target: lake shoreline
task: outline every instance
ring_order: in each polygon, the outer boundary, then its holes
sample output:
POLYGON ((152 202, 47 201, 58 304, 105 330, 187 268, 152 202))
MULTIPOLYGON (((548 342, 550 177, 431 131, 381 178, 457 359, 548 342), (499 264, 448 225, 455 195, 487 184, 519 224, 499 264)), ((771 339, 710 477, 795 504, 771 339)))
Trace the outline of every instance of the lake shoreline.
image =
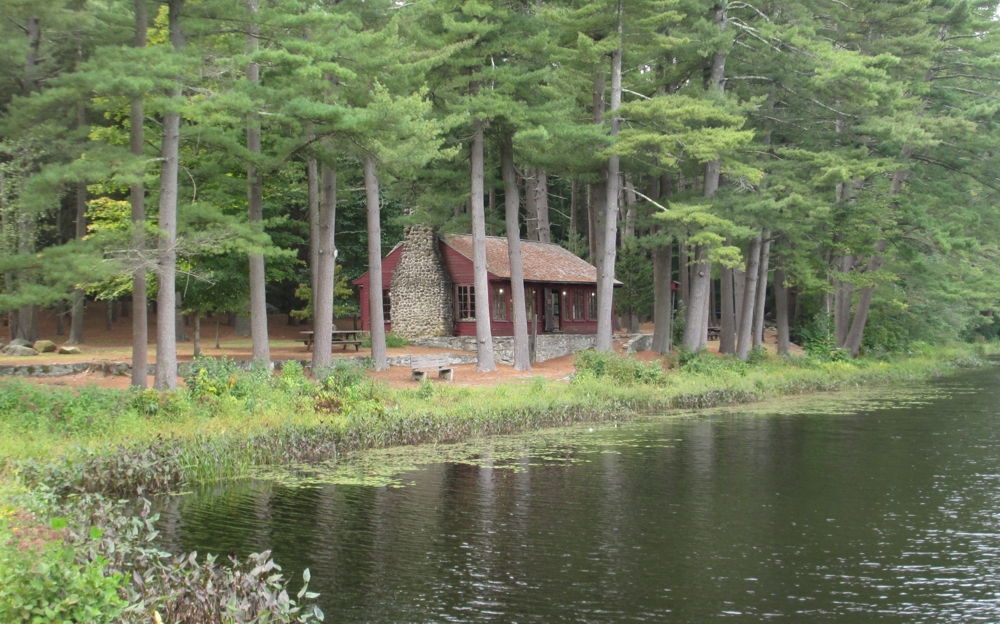
POLYGON ((369 449, 431 443, 446 444, 575 424, 625 421, 648 414, 734 406, 782 397, 922 380, 986 365, 992 347, 967 345, 888 360, 818 361, 802 358, 770 358, 755 365, 712 357, 687 364, 688 369, 665 373, 662 369, 617 356, 578 371, 570 382, 536 379, 524 383, 472 388, 426 383, 416 390, 390 389, 347 373, 340 386, 326 384, 319 391, 295 369, 274 376, 251 378, 255 384, 267 379, 267 401, 259 394, 239 396, 217 392, 219 381, 207 373, 190 382, 188 392, 197 393, 203 381, 206 394, 183 405, 182 428, 162 415, 170 400, 150 392, 120 395, 121 401, 157 400, 157 417, 138 418, 147 436, 143 439, 128 440, 136 424, 123 415, 114 436, 78 437, 74 451, 51 445, 48 452, 6 459, 0 479, 0 549, 10 558, 13 530, 48 531, 45 518, 69 518, 60 530, 45 534, 84 572, 97 565, 122 597, 122 605, 178 600, 173 589, 161 585, 151 596, 116 583, 141 573, 154 578, 176 578, 181 566, 213 566, 212 561, 183 563, 182 558, 151 566, 148 559, 115 553, 134 552, 154 531, 148 503, 136 520, 134 502, 153 495, 177 493, 188 485, 217 483, 250 477, 264 468, 324 462, 369 449), (331 411, 300 415, 308 400, 313 406, 328 405, 331 411), (248 411, 262 420, 249 422, 248 411))

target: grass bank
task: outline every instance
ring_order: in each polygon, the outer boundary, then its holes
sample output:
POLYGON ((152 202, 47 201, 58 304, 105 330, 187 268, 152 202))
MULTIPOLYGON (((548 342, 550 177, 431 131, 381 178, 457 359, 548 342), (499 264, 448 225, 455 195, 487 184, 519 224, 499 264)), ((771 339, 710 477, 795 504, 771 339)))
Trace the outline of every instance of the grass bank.
POLYGON ((680 358, 671 371, 627 357, 586 352, 577 357, 578 370, 569 383, 541 379, 483 387, 462 387, 426 382, 416 389, 393 389, 370 380, 362 369, 342 365, 320 374, 321 382, 308 379, 301 368, 290 364, 278 376, 265 369, 242 371, 228 361, 204 360, 186 377, 186 389, 169 394, 91 388, 78 391, 14 381, 0 383, 0 621, 60 622, 65 621, 111 622, 248 621, 312 622, 323 617, 308 591, 308 570, 300 593, 291 597, 267 552, 223 563, 211 557, 171 556, 152 547, 157 517, 150 515, 148 500, 138 512, 120 500, 177 490, 187 483, 239 478, 271 464, 320 461, 360 449, 429 442, 453 442, 477 436, 510 433, 575 422, 625 419, 640 413, 738 404, 787 395, 924 379, 983 364, 994 349, 991 345, 963 345, 947 348, 921 348, 899 358, 831 361, 808 358, 756 358, 750 363, 700 354, 680 358))
POLYGON ((992 345, 960 345, 946 348, 923 347, 897 358, 826 361, 813 358, 763 358, 751 363, 705 355, 687 357, 670 371, 629 358, 588 352, 577 357, 578 371, 569 383, 536 379, 487 387, 460 387, 428 382, 415 389, 394 389, 369 380, 362 370, 345 365, 323 372, 324 381, 313 382, 295 364, 272 376, 268 370, 240 371, 228 361, 206 360, 188 377, 186 389, 166 394, 92 388, 79 391, 14 382, 0 383, 0 457, 5 458, 7 476, 29 485, 45 483, 55 488, 126 496, 168 491, 184 483, 238 478, 251 474, 256 467, 292 462, 319 461, 361 449, 432 442, 452 442, 478 436, 512 433, 575 422, 621 420, 639 413, 730 405, 795 394, 916 380, 942 375, 961 368, 981 366, 992 345))

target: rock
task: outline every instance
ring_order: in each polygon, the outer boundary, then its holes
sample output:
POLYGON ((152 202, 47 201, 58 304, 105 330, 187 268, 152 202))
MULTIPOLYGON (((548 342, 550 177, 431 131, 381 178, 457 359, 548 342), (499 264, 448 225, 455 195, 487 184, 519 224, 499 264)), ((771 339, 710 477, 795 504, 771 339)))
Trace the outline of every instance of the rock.
POLYGON ((15 356, 33 356, 38 354, 38 351, 30 347, 12 344, 4 349, 4 354, 15 356))
POLYGON ((42 353, 49 353, 56 352, 57 346, 52 341, 46 340, 39 340, 34 343, 33 348, 38 351, 42 353))
POLYGON ((65 355, 73 355, 80 354, 81 352, 80 348, 75 346, 59 346, 57 353, 65 355))
POLYGON ((9 346, 18 346, 31 347, 31 343, 23 339, 17 338, 12 340, 9 346))

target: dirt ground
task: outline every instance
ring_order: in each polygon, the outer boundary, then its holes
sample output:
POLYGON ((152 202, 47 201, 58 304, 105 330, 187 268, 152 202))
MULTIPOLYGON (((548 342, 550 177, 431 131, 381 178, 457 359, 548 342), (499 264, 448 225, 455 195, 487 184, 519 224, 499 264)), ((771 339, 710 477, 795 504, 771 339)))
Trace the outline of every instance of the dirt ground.
MULTIPOLYGON (((85 317, 84 338, 79 355, 42 354, 32 357, 0 356, 0 364, 46 364, 102 361, 131 362, 131 317, 119 317, 110 330, 106 328, 105 309, 99 305, 90 305, 85 317)), ((488 373, 474 372, 474 364, 456 365, 454 384, 465 386, 478 386, 541 376, 551 380, 565 379, 574 369, 572 355, 534 364, 532 371, 516 371, 510 366, 498 363, 496 372, 488 373)), ((201 345, 203 356, 251 359, 251 340, 234 334, 234 329, 223 322, 217 327, 215 319, 204 319, 201 330, 201 345), (219 348, 215 349, 217 328, 219 333, 219 348)), ((311 355, 304 346, 301 332, 312 329, 309 325, 290 326, 286 315, 274 315, 269 320, 269 335, 272 361, 309 360, 311 355)), ((128 377, 89 372, 56 377, 18 377, 31 383, 71 387, 94 385, 109 388, 127 388, 130 381, 128 377)), ((417 382, 411 381, 409 367, 392 367, 387 371, 375 373, 375 377, 385 381, 394 387, 415 387, 417 382)), ((69 336, 57 336, 56 316, 53 310, 43 310, 40 319, 41 337, 62 345, 69 336)), ((444 353, 448 350, 419 347, 389 348, 388 355, 444 353)), ((369 355, 371 350, 334 347, 333 357, 369 355)), ((156 315, 151 313, 149 317, 150 337, 149 362, 155 362, 155 331, 156 315)), ((178 361, 192 360, 193 343, 189 341, 178 344, 178 361)), ((776 333, 768 329, 765 333, 765 345, 772 353, 776 351, 776 333)), ((664 359, 653 352, 639 352, 636 356, 645 362, 664 359)), ((718 341, 709 341, 708 352, 718 353, 718 341)), ((615 349, 621 352, 625 338, 615 337, 615 349)), ((642 324, 642 333, 653 333, 653 324, 642 324)), ((802 348, 792 345, 792 354, 802 354, 802 348)), ((193 336, 193 327, 187 327, 188 337, 193 336)), ((64 324, 68 333, 68 318, 64 324)), ((2 340, 6 342, 6 330, 2 340)))

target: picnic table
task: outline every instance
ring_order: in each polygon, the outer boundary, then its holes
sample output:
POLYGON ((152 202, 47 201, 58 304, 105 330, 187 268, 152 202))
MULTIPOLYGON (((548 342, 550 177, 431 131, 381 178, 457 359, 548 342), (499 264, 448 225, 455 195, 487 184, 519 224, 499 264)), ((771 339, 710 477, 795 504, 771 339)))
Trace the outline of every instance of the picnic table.
MULTIPOLYGON (((332 346, 338 345, 342 345, 344 351, 348 345, 354 345, 357 352, 361 344, 360 335, 364 332, 361 330, 336 330, 332 332, 333 337, 332 346)), ((300 331, 303 336, 303 340, 307 351, 311 351, 314 340, 314 331, 300 331)))

